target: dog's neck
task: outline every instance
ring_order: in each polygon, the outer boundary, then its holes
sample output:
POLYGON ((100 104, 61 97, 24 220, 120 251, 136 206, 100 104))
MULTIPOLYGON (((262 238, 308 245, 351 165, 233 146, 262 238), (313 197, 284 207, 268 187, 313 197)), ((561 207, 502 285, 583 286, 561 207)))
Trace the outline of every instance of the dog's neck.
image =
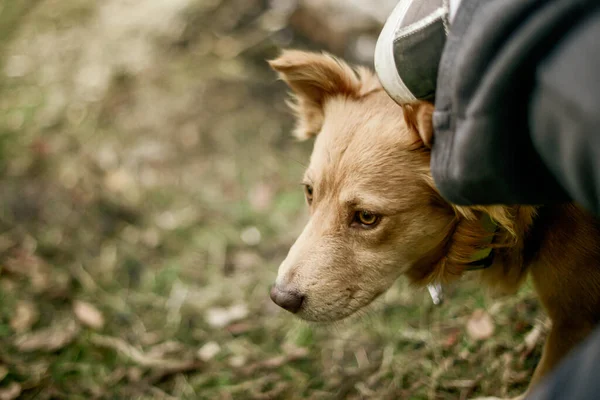
POLYGON ((475 270, 482 270, 483 275, 497 276, 499 273, 505 276, 517 276, 514 281, 515 287, 522 278, 522 257, 525 235, 532 224, 536 209, 532 207, 521 207, 517 206, 507 207, 490 207, 464 208, 459 209, 443 240, 411 267, 405 274, 411 282, 420 286, 436 283, 447 283, 457 279, 465 272, 475 270))

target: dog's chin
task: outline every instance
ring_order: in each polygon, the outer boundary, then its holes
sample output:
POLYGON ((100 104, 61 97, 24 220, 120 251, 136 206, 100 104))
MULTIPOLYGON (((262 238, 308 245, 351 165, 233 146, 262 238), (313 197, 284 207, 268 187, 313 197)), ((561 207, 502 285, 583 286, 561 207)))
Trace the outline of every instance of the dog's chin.
POLYGON ((353 315, 360 310, 360 308, 355 310, 346 309, 328 310, 320 310, 302 309, 298 311, 295 315, 299 318, 303 320, 308 322, 319 323, 323 324, 332 323, 343 320, 353 315))
POLYGON ((324 324, 337 322, 348 318, 360 313, 363 310, 382 293, 377 293, 368 301, 363 304, 352 304, 352 307, 347 304, 341 307, 333 309, 320 306, 317 304, 310 304, 310 303, 303 305, 299 311, 295 315, 299 318, 305 321, 324 324))

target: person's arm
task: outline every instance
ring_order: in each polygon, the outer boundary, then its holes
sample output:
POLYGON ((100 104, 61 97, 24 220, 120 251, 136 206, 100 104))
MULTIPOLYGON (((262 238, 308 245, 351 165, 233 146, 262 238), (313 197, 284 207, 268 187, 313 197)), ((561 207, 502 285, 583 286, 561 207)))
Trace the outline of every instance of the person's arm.
POLYGON ((531 97, 529 112, 530 129, 533 146, 556 179, 572 198, 596 214, 600 214, 600 9, 580 20, 544 60, 539 65, 536 72, 536 85, 531 97))
POLYGON ((434 128, 431 168, 437 186, 443 196, 452 203, 466 205, 499 203, 508 204, 544 204, 575 200, 600 213, 598 138, 595 127, 600 107, 600 39, 600 33, 594 21, 599 2, 586 0, 401 0, 389 18, 379 38, 375 53, 375 65, 379 78, 389 95, 401 105, 419 100, 435 101, 434 128))
MULTIPOLYGON (((566 180, 574 179, 578 182, 598 182, 600 171, 600 159, 588 153, 597 150, 597 135, 584 126, 584 120, 574 121, 587 135, 573 137, 574 124, 563 128, 556 126, 557 110, 551 110, 543 79, 558 61, 567 69, 558 71, 566 85, 559 88, 583 86, 590 94, 578 100, 600 110, 599 91, 600 80, 583 75, 577 70, 577 63, 557 58, 555 54, 572 41, 571 58, 576 52, 581 64, 590 67, 600 79, 600 65, 597 64, 599 44, 570 39, 586 25, 597 6, 597 2, 565 0, 542 1, 536 0, 463 0, 453 23, 443 52, 438 75, 434 119, 434 139, 431 168, 436 184, 444 197, 456 204, 537 204, 559 202, 574 199, 597 211, 598 199, 581 198, 582 190, 568 192, 575 187, 566 180), (566 147, 552 145, 560 138, 573 141, 581 152, 570 157, 589 158, 587 175, 595 178, 583 180, 573 174, 573 168, 566 168, 564 164, 571 161, 565 155, 566 147), (547 130, 546 123, 557 129, 553 132, 547 130)), ((563 110, 564 116, 573 115, 571 111, 563 110)))
POLYGON ((600 364, 600 330, 598 327, 594 332, 569 355, 562 361, 556 369, 537 385, 533 391, 526 398, 526 400, 594 400, 600 398, 600 380, 598 377, 598 367, 600 364))

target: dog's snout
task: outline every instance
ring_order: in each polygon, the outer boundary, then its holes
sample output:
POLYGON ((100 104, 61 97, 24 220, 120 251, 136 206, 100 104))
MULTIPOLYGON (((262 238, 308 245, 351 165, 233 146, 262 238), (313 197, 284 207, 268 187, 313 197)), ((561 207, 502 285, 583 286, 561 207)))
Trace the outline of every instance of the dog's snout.
POLYGON ((270 297, 274 303, 288 311, 292 313, 297 313, 300 309, 304 300, 304 296, 297 291, 289 288, 281 288, 275 285, 271 288, 270 297))

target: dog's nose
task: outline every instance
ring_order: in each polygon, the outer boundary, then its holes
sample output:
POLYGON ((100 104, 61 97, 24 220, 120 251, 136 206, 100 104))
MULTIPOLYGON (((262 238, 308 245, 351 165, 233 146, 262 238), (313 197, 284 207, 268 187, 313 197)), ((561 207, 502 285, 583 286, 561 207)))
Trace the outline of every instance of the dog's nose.
POLYGON ((274 303, 288 311, 292 313, 297 313, 301 307, 304 299, 304 296, 296 291, 292 290, 278 288, 275 284, 271 289, 270 293, 270 297, 274 303))

